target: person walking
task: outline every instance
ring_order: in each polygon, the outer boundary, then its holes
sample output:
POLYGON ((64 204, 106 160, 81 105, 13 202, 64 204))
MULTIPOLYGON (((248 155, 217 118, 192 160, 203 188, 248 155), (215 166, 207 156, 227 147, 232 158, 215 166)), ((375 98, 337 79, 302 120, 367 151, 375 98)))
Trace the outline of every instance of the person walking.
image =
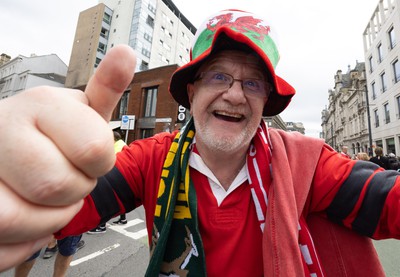
MULTIPOLYGON (((54 264, 53 277, 62 277, 66 276, 69 267, 75 253, 79 250, 85 246, 85 241, 81 239, 82 235, 77 236, 70 236, 60 240, 56 242, 57 244, 56 246, 58 251, 54 264)), ((37 258, 40 254, 41 250, 39 250, 24 262, 16 266, 14 270, 14 277, 27 277, 34 265, 37 258)), ((53 250, 50 254, 54 254, 53 250)), ((45 259, 50 258, 49 256, 45 259)))

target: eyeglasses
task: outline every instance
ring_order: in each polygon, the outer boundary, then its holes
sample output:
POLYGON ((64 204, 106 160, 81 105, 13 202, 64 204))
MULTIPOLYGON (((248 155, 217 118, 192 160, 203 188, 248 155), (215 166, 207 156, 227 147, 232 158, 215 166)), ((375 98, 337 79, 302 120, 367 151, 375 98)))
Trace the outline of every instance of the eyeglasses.
POLYGON ((247 79, 236 79, 231 75, 226 73, 211 71, 201 72, 198 78, 194 81, 201 80, 202 84, 209 87, 217 92, 221 92, 230 89, 235 81, 241 82, 241 86, 244 93, 252 95, 259 97, 267 97, 271 90, 271 85, 267 82, 263 80, 257 79, 245 78, 247 79))

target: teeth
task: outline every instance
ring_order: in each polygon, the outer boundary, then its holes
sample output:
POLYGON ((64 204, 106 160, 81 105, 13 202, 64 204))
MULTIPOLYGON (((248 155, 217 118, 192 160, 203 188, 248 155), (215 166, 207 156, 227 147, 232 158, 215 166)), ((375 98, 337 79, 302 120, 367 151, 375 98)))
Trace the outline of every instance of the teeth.
POLYGON ((242 115, 240 114, 224 112, 225 111, 216 111, 215 113, 219 115, 232 117, 234 118, 238 118, 238 119, 242 118, 242 115))

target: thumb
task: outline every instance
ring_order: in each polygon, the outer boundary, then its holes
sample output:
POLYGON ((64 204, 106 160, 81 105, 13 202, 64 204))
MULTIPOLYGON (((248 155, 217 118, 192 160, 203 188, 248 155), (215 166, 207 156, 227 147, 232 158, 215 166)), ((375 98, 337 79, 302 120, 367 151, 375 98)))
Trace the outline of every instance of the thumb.
POLYGON ((110 120, 113 111, 123 93, 132 81, 136 66, 136 56, 132 48, 126 45, 119 45, 110 49, 99 65, 94 74, 89 81, 85 91, 89 102, 89 105, 101 115, 106 121, 110 120))

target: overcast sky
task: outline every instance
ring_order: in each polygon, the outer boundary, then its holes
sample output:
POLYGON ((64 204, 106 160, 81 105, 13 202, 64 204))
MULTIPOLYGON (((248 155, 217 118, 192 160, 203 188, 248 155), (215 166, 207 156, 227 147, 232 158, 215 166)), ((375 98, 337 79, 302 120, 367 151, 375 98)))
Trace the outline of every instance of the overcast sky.
MULTIPOLYGON (((328 90, 334 87, 334 76, 338 69, 346 73, 349 65, 353 69, 357 61, 364 62, 363 39, 362 35, 377 5, 380 0, 337 0, 333 1, 313 0, 207 0, 196 1, 186 0, 173 0, 177 7, 195 26, 199 26, 204 18, 210 14, 223 9, 234 8, 255 12, 261 14, 270 19, 272 25, 277 31, 281 57, 277 70, 278 74, 295 87, 297 92, 289 106, 281 115, 283 121, 301 122, 305 125, 307 135, 318 137, 321 127, 321 112, 328 103, 328 90)), ((68 65, 79 12, 98 4, 97 0, 37 0, 33 1, 13 0, 2 0, 0 6, 0 17, 3 23, 0 46, 0 53, 6 53, 13 58, 19 55, 29 56, 32 52, 38 55, 56 54, 68 65)))

